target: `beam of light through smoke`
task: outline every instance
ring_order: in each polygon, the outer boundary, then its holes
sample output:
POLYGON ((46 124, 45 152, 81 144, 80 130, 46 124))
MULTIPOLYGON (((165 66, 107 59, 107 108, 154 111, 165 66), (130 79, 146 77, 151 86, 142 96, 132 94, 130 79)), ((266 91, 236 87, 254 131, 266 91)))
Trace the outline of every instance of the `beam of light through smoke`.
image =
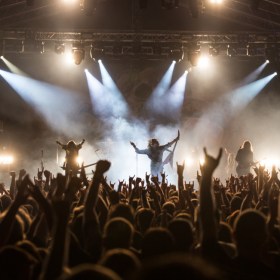
POLYGON ((104 66, 102 68, 102 76, 108 87, 105 86, 99 81, 87 70, 85 71, 91 100, 93 109, 98 115, 105 118, 114 117, 126 117, 128 114, 128 107, 124 99, 121 94, 117 88, 114 84, 111 78, 106 70, 104 66))
POLYGON ((174 69, 175 67, 176 62, 174 61, 173 61, 158 84, 153 91, 150 98, 147 100, 146 107, 149 111, 153 113, 157 113, 158 110, 161 110, 161 99, 168 90, 170 86, 174 69))
POLYGON ((2 60, 8 68, 12 73, 17 74, 23 76, 29 76, 26 73, 21 70, 16 66, 4 57, 1 57, 2 60))
POLYGON ((24 101, 34 108, 34 110, 44 117, 45 120, 52 129, 60 133, 73 136, 83 134, 83 127, 79 122, 77 117, 79 113, 79 101, 74 92, 43 82, 1 70, 0 69, 0 74, 4 79, 19 95, 24 101))
POLYGON ((162 113, 163 115, 167 115, 171 118, 169 119, 178 120, 179 122, 181 115, 182 107, 184 102, 187 77, 188 72, 184 72, 184 73, 172 86, 168 91, 165 97, 163 98, 165 101, 164 107, 162 107, 162 113))
POLYGON ((238 116, 242 110, 246 108, 246 107, 262 90, 275 76, 275 73, 251 83, 247 85, 234 90, 222 97, 206 110, 197 123, 194 128, 192 133, 196 143, 200 146, 210 146, 218 143, 218 140, 229 122, 236 116, 238 116))
POLYGON ((270 62, 266 61, 262 64, 256 69, 252 72, 246 77, 245 77, 242 82, 241 80, 240 86, 242 86, 252 82, 261 74, 264 69, 268 64, 270 62))

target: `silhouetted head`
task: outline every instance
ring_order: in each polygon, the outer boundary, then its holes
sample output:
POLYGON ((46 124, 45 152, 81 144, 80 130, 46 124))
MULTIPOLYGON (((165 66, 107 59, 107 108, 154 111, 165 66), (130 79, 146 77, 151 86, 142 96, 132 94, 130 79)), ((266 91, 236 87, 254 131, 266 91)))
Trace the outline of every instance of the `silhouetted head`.
POLYGON ((183 218, 175 218, 168 224, 168 228, 172 235, 173 235, 175 242, 175 247, 176 251, 185 252, 189 252, 193 246, 194 244, 194 238, 193 227, 192 223, 188 220, 183 218))
POLYGON ((252 150, 252 145, 250 141, 246 140, 246 142, 245 140, 242 146, 244 149, 248 150, 252 150))
POLYGON ((116 218, 112 218, 105 224, 103 236, 103 244, 105 249, 122 248, 127 248, 131 247, 134 230, 134 229, 132 225, 127 219, 120 217, 114 217, 116 218))
POLYGON ((240 214, 235 221, 234 226, 234 234, 238 250, 238 253, 255 256, 260 252, 264 245, 268 237, 266 218, 264 214, 257 210, 253 209, 247 209, 240 214))
POLYGON ((75 148, 76 147, 76 143, 72 140, 70 140, 69 142, 68 140, 67 147, 70 148, 75 148))
POLYGON ((148 145, 148 147, 158 147, 159 145, 159 143, 157 139, 153 138, 154 139, 150 139, 148 145))
POLYGON ((156 279, 167 280, 172 279, 183 280, 187 279, 200 280, 212 280, 225 279, 220 271, 215 267, 201 258, 197 256, 184 254, 180 253, 172 254, 172 253, 167 256, 157 256, 153 258, 149 258, 146 262, 145 260, 139 272, 135 275, 134 280, 152 280, 156 279))
POLYGON ((142 208, 138 210, 135 217, 137 229, 140 230, 141 233, 143 233, 150 228, 153 222, 155 217, 155 211, 149 208, 142 208))
POLYGON ((130 275, 139 271, 141 264, 139 259, 131 250, 120 248, 116 248, 118 249, 113 249, 109 250, 104 254, 100 260, 99 264, 111 269, 119 275, 123 279, 129 279, 130 275))
POLYGON ((61 280, 89 280, 93 279, 98 280, 121 280, 121 279, 115 272, 110 269, 98 264, 80 264, 82 265, 78 265, 72 269, 66 274, 59 278, 61 280))
POLYGON ((148 229, 145 233, 143 238, 142 249, 142 257, 145 258, 154 256, 158 256, 163 254, 170 253, 173 249, 174 251, 174 239, 171 233, 167 228, 159 227, 155 227, 148 229))

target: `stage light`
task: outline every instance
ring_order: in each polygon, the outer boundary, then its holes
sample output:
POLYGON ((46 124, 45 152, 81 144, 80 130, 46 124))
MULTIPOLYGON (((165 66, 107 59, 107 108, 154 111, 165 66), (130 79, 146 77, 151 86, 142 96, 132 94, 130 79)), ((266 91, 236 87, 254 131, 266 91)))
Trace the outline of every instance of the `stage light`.
POLYGON ((188 166, 192 166, 194 161, 193 158, 192 158, 188 156, 188 158, 187 156, 185 160, 186 166, 190 167, 188 166))
POLYGON ((268 60, 266 60, 267 65, 270 61, 268 60))
POLYGON ((0 165, 9 165, 13 163, 14 161, 14 159, 12 155, 0 155, 0 165))
POLYGON ((247 56, 255 56, 259 53, 258 52, 257 48, 253 47, 255 46, 249 45, 247 47, 247 56))
POLYGON ((65 50, 65 46, 64 43, 55 43, 54 50, 56 54, 64 54, 65 50))
POLYGON ((84 60, 85 56, 85 52, 84 48, 80 45, 76 45, 74 44, 72 48, 72 58, 75 64, 78 65, 84 60))
POLYGON ((36 41, 34 46, 34 50, 35 52, 43 54, 45 51, 45 42, 41 41, 40 43, 40 41, 38 42, 36 41))
POLYGON ((90 57, 95 61, 102 60, 104 56, 104 49, 100 48, 95 48, 97 47, 92 46, 90 50, 90 57))
POLYGON ((232 47, 234 46, 228 45, 227 48, 227 56, 232 57, 236 56, 237 55, 237 51, 236 48, 232 47))
POLYGON ((179 62, 182 60, 183 60, 184 56, 184 51, 181 49, 174 49, 170 50, 169 58, 170 57, 172 61, 179 62))
POLYGON ((209 2, 213 4, 222 4, 223 2, 223 0, 210 0, 209 2))
POLYGON ((197 66, 201 68, 205 68, 209 66, 209 57, 205 55, 201 56, 198 58, 197 66))
POLYGON ((82 158, 78 156, 76 159, 77 164, 79 164, 81 166, 83 162, 83 159, 82 158))
POLYGON ((199 61, 199 59, 201 55, 200 51, 192 51, 194 52, 190 52, 188 55, 188 59, 192 66, 197 66, 199 61))
POLYGON ((205 158, 200 158, 199 161, 199 163, 202 167, 205 163, 205 158))
POLYGON ((218 47, 214 46, 210 46, 209 49, 209 55, 211 56, 215 56, 219 55, 220 51, 218 47))
POLYGON ((279 74, 276 72, 274 72, 274 76, 277 76, 279 74))

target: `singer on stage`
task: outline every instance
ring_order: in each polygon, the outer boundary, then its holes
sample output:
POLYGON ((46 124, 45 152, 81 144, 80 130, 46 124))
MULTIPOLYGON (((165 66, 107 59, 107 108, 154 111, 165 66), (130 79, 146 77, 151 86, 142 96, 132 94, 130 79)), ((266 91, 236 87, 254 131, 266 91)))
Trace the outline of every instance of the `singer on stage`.
POLYGON ((153 138, 148 141, 148 148, 146 149, 138 149, 134 143, 130 141, 130 143, 134 148, 136 153, 139 154, 144 154, 148 156, 151 161, 150 167, 150 171, 152 176, 160 176, 160 175, 163 171, 163 167, 165 163, 165 161, 163 161, 163 155, 164 151, 169 151, 168 148, 170 147, 179 140, 180 136, 180 132, 178 130, 178 134, 176 138, 170 142, 164 145, 160 145, 158 140, 153 138))

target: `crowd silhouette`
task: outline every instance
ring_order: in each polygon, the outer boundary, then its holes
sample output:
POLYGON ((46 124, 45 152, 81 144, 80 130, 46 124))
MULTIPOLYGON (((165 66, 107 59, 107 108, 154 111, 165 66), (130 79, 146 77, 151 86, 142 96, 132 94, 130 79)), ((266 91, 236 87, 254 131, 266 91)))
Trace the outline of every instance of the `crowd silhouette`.
POLYGON ((169 184, 163 171, 158 177, 147 173, 144 179, 131 174, 127 180, 118 180, 117 185, 107 180, 106 172, 112 168, 110 159, 98 161, 94 168, 92 177, 87 177, 84 166, 79 167, 79 172, 71 172, 52 174, 51 170, 41 170, 33 177, 24 168, 17 172, 10 172, 10 187, 0 183, 0 279, 44 280, 49 279, 131 279, 135 280, 166 279, 228 279, 232 280, 251 279, 280 279, 280 259, 279 194, 280 184, 277 169, 268 170, 262 165, 255 166, 254 172, 239 176, 231 174, 224 182, 214 176, 222 156, 223 149, 219 149, 217 157, 210 155, 204 147, 205 162, 197 173, 198 189, 194 189, 194 182, 185 182, 184 177, 184 163, 176 163, 178 179, 177 184, 169 184))

